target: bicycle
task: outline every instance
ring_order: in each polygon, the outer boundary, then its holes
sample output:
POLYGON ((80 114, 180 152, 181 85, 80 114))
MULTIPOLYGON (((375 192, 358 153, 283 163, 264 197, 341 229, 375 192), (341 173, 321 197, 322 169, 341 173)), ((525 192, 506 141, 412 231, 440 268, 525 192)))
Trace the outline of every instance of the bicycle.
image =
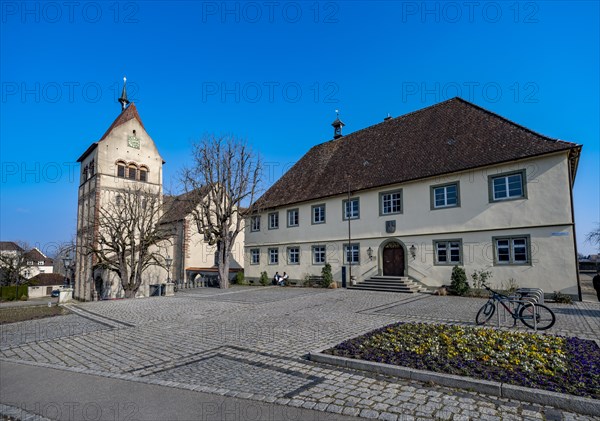
POLYGON ((518 320, 531 329, 546 330, 552 327, 556 321, 556 317, 552 310, 544 305, 525 300, 522 293, 517 297, 501 294, 491 289, 483 283, 483 287, 491 293, 489 300, 481 307, 476 316, 476 325, 482 325, 488 322, 492 317, 496 310, 496 302, 502 305, 505 309, 513 317, 513 328, 518 320), (513 304, 518 304, 514 310, 506 303, 513 304))

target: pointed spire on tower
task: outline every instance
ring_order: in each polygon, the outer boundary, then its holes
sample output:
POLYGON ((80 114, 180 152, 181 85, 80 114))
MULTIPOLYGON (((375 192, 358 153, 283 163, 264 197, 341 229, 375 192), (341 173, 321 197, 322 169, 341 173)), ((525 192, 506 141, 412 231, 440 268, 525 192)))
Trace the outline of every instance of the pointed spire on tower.
POLYGON ((337 139, 343 136, 342 133, 342 127, 346 125, 339 119, 339 110, 335 110, 336 112, 336 120, 331 124, 334 128, 334 139, 337 139))
POLYGON ((121 104, 122 110, 123 112, 125 110, 127 106, 130 102, 127 98, 126 85, 126 77, 123 78, 124 82, 124 83, 121 96, 118 100, 121 104))

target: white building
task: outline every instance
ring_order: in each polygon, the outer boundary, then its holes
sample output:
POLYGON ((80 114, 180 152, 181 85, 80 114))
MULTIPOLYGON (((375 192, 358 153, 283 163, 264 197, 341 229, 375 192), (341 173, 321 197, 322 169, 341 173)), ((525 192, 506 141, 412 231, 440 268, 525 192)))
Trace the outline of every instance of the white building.
MULTIPOLYGON (((211 280, 211 285, 216 285, 216 279, 218 272, 216 264, 216 246, 205 241, 204 236, 199 234, 194 217, 194 211, 199 211, 199 201, 205 200, 206 191, 195 191, 176 196, 164 196, 164 213, 161 219, 161 224, 173 233, 172 241, 168 246, 169 253, 173 260, 170 277, 181 286, 196 285, 200 279, 211 280)), ((234 277, 237 272, 243 270, 244 231, 237 235, 230 257, 230 280, 234 277)), ((232 222, 236 222, 235 217, 232 222)))
POLYGON ((291 279, 302 280, 311 275, 320 275, 324 263, 331 263, 335 280, 342 281, 342 270, 362 282, 374 276, 406 277, 416 283, 431 287, 449 284, 453 265, 463 266, 469 276, 475 269, 492 271, 491 282, 498 286, 513 280, 521 287, 538 287, 549 293, 555 290, 579 297, 572 192, 581 146, 541 135, 462 99, 453 99, 395 118, 345 136, 341 134, 343 124, 338 118, 334 123, 334 139, 314 146, 254 204, 257 213, 247 224, 245 243, 245 276, 258 278, 263 270, 272 277, 275 272, 287 272, 291 279))

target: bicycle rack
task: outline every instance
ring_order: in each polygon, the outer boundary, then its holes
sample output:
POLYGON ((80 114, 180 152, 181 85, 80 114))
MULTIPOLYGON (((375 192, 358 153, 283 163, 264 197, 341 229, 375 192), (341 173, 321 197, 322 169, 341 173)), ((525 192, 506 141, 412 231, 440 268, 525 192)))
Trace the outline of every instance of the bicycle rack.
POLYGON ((542 289, 538 288, 521 288, 516 290, 516 293, 521 295, 523 299, 525 297, 529 298, 534 298, 537 304, 544 304, 544 293, 542 289))
MULTIPOLYGON (((536 298, 532 297, 514 296, 509 296, 509 299, 504 301, 505 304, 507 304, 514 315, 521 305, 530 304, 533 306, 533 311, 534 315, 538 313, 536 307, 538 303, 536 298), (518 298, 522 299, 513 299, 513 297, 518 298)), ((498 302, 497 309, 498 307, 497 316, 497 327, 500 328, 500 308, 502 309, 503 317, 503 323, 507 323, 507 311, 505 307, 501 303, 503 302, 498 302)), ((537 331, 537 318, 533 316, 534 331, 538 332, 537 331)), ((513 318, 511 314, 514 323, 516 324, 517 319, 513 318)), ((542 300, 543 298, 543 292, 542 294, 542 300)))

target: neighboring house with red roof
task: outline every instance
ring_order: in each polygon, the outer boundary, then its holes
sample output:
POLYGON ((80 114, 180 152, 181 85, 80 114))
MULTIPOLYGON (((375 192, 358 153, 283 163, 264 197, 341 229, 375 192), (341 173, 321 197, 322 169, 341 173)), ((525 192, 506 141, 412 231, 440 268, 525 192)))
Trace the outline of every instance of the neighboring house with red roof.
POLYGON ((463 266, 469 276, 475 269, 492 271, 491 282, 498 286, 513 279, 522 287, 538 287, 549 293, 558 291, 579 297, 572 191, 582 146, 541 135, 460 98, 455 98, 372 126, 345 136, 341 135, 343 124, 338 118, 334 123, 334 139, 314 146, 254 204, 255 215, 248 220, 245 236, 245 275, 257 278, 266 270, 271 278, 276 271, 289 273, 290 279, 300 280, 319 275, 325 263, 331 263, 335 280, 356 278, 360 286, 380 289, 399 284, 432 287, 449 284, 453 265, 463 266))
POLYGON ((28 273, 28 278, 34 277, 39 274, 49 274, 53 273, 54 269, 54 263, 53 259, 49 258, 38 249, 34 248, 27 252, 26 252, 24 256, 26 268, 29 272, 28 273))
POLYGON ((41 273, 52 273, 54 269, 54 261, 41 252, 38 248, 34 248, 28 251, 15 242, 9 241, 0 241, 0 270, 11 278, 13 282, 17 272, 20 274, 19 278, 24 279, 29 279, 41 273))
POLYGON ((53 290, 59 289, 65 285, 66 279, 64 275, 53 273, 39 273, 28 281, 28 292, 29 298, 38 298, 50 296, 53 290))
MULTIPOLYGON (((198 231, 194 217, 194 212, 200 212, 199 203, 206 198, 207 189, 203 188, 175 196, 164 196, 163 201, 164 213, 160 221, 162 226, 173 233, 172 242, 168 247, 169 254, 173 259, 171 271, 171 279, 180 284, 188 284, 192 281, 196 281, 200 278, 215 278, 218 273, 216 262, 216 246, 208 243, 198 231)), ((235 244, 230 257, 230 278, 233 278, 238 271, 243 270, 244 248, 244 233, 240 232, 236 238, 235 244)))

